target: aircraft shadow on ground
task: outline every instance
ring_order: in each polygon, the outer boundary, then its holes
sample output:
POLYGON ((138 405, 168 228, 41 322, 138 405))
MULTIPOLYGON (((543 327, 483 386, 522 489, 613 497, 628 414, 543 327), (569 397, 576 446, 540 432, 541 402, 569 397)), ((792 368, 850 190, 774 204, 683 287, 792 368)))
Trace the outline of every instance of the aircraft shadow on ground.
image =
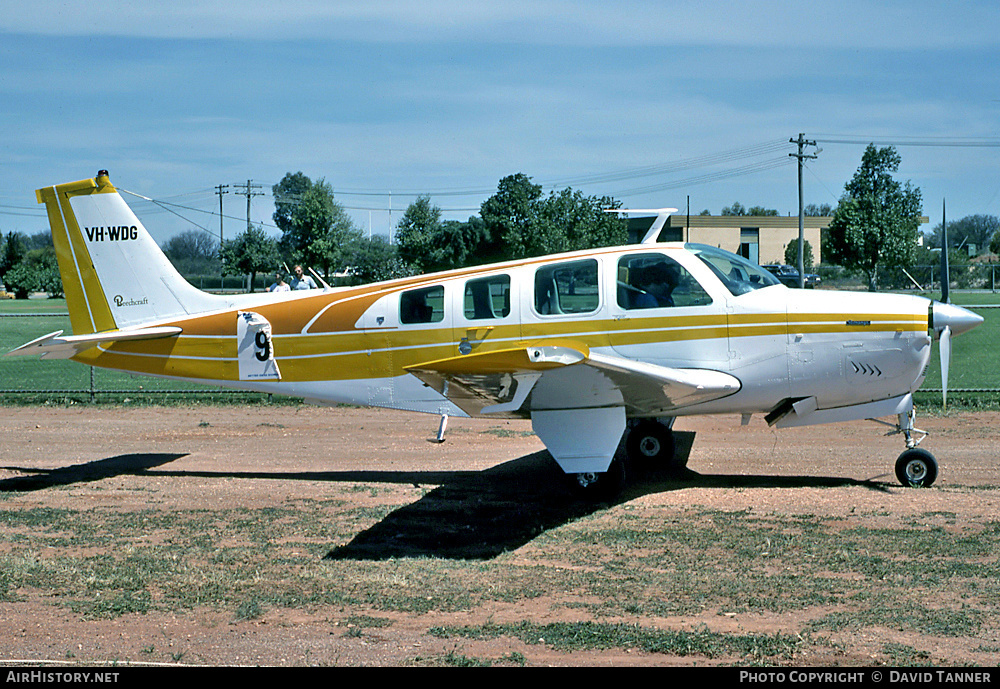
MULTIPOLYGON (((239 472, 183 471, 156 470, 186 454, 127 454, 63 468, 47 470, 17 467, 2 468, 32 474, 0 480, 0 492, 24 492, 95 481, 121 475, 175 477, 265 479, 323 482, 392 483, 434 487, 416 501, 392 512, 345 544, 330 550, 326 560, 378 560, 418 556, 479 560, 489 559, 528 543, 543 532, 617 504, 649 494, 699 487, 722 488, 785 488, 859 486, 881 491, 888 490, 885 483, 833 477, 702 474, 688 470, 679 475, 654 472, 632 477, 626 489, 614 499, 601 501, 581 494, 557 466, 547 451, 535 452, 483 471, 428 472, 416 471, 239 472)), ((677 455, 689 457, 695 433, 674 432, 677 455)))
POLYGON ((7 470, 16 471, 29 475, 12 477, 0 480, 0 492, 27 492, 74 484, 91 482, 122 475, 132 475, 144 473, 153 468, 167 464, 184 456, 180 454, 137 453, 120 455, 77 465, 52 469, 43 469, 23 467, 0 467, 7 470))
MULTIPOLYGON (((706 475, 687 470, 678 475, 651 472, 630 481, 628 486, 615 500, 602 502, 583 496, 555 464, 548 452, 542 451, 519 458, 482 472, 463 472, 429 492, 419 500, 396 510, 346 544, 330 550, 325 559, 348 560, 373 560, 425 556, 458 559, 490 559, 527 543, 543 532, 613 505, 645 495, 695 487, 775 487, 779 488, 861 486, 884 491, 886 486, 875 482, 833 477, 706 475)), ((675 431, 676 452, 686 458, 690 453, 695 433, 675 431)))

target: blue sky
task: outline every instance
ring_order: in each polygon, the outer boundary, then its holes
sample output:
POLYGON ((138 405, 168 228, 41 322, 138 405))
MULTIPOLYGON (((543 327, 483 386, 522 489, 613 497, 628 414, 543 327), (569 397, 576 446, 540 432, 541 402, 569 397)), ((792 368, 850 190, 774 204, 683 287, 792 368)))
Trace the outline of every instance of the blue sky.
MULTIPOLYGON (((823 149, 804 171, 805 203, 834 203, 858 165, 866 142, 896 145, 903 162, 897 177, 922 188, 925 215, 937 224, 946 198, 949 220, 976 213, 1000 214, 1000 3, 990 2, 711 2, 616 2, 541 0, 498 2, 268 2, 65 2, 42 0, 8 7, 0 16, 0 161, 0 230, 33 233, 47 229, 32 192, 39 187, 92 176, 105 167, 118 187, 171 204, 170 211, 137 197, 125 196, 158 241, 195 226, 218 232, 216 185, 255 182, 267 191, 289 171, 327 180, 361 228, 385 235, 417 193, 428 193, 449 219, 474 215, 502 176, 523 172, 548 189, 570 186, 593 195, 611 195, 633 208, 672 206, 717 212, 735 201, 797 214, 796 171, 789 139, 803 132, 823 149)), ((227 238, 245 228, 246 199, 229 193, 224 199, 227 238)), ((270 225, 270 196, 252 199, 252 220, 270 225)))

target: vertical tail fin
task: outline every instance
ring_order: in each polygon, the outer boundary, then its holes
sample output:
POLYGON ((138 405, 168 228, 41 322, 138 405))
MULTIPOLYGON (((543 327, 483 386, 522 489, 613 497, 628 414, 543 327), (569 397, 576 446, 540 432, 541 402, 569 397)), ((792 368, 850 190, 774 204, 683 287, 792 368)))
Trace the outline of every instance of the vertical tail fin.
POLYGON ((124 328, 210 310, 222 306, 223 299, 193 288, 176 270, 111 183, 107 171, 101 171, 96 178, 36 190, 37 201, 46 205, 73 331, 77 335, 124 328))

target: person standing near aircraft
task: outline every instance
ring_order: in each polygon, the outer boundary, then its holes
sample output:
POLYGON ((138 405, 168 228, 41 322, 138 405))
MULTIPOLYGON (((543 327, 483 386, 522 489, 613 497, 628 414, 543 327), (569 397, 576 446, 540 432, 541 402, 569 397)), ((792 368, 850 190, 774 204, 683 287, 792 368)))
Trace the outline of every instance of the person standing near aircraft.
POLYGON ((290 285, 292 290, 316 289, 317 287, 315 283, 311 277, 304 274, 303 269, 301 265, 295 265, 294 270, 295 276, 292 280, 290 285))
POLYGON ((284 280, 283 274, 280 271, 275 273, 275 283, 266 288, 266 292, 281 292, 290 291, 291 287, 284 280))

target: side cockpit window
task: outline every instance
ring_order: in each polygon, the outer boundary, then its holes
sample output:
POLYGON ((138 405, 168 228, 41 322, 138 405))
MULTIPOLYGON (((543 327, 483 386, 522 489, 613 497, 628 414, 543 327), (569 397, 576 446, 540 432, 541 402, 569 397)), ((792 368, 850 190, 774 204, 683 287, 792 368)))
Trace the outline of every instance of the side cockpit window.
POLYGON ((625 310, 708 305, 713 300, 697 281, 675 260, 663 254, 654 253, 624 255, 618 262, 617 303, 625 310))
POLYGON ((498 275, 484 278, 471 280, 466 283, 464 297, 464 314, 467 320, 481 320, 506 318, 510 313, 510 277, 506 275, 498 275))
POLYGON ((584 314, 596 311, 600 305, 598 277, 598 263, 594 258, 540 267, 536 270, 534 284, 534 308, 537 313, 543 315, 566 314, 584 314))
POLYGON ((698 244, 689 244, 685 246, 709 267, 720 281, 735 297, 755 290, 781 284, 779 280, 769 272, 758 265, 732 253, 714 247, 698 244))
POLYGON ((439 285, 431 287, 407 291, 400 294, 400 324, 416 324, 441 322, 444 318, 444 287, 439 285))

